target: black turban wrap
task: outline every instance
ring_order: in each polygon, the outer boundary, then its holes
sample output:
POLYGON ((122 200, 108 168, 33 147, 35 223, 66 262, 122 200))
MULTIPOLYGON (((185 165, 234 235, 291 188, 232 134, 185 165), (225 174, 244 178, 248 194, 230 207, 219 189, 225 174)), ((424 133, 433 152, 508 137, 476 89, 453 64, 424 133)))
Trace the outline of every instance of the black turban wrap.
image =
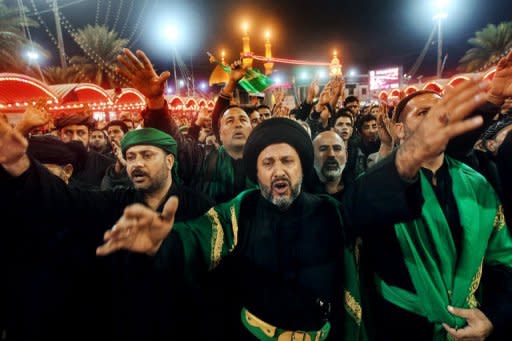
POLYGON ((93 128, 95 123, 94 119, 90 116, 84 115, 85 114, 73 113, 75 114, 71 114, 62 116, 55 120, 55 127, 60 130, 64 127, 71 125, 84 125, 91 129, 93 128))
POLYGON ((53 136, 35 136, 30 138, 27 153, 42 163, 55 164, 63 166, 67 164, 72 164, 75 173, 83 169, 87 158, 87 151, 82 142, 76 141, 65 143, 53 136))
POLYGON ((286 143, 296 150, 300 158, 304 179, 306 181, 310 179, 313 173, 314 150, 311 139, 305 129, 298 123, 292 119, 275 117, 268 120, 264 121, 254 128, 248 138, 244 147, 243 158, 247 175, 253 182, 257 183, 257 160, 260 153, 268 146, 274 144, 286 143))

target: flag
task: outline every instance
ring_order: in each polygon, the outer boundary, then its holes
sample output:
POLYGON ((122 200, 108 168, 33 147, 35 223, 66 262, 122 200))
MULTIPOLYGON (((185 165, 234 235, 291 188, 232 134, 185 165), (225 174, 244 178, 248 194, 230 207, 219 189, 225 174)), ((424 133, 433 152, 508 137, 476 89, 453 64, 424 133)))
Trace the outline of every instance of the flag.
MULTIPOLYGON (((257 69, 253 68, 247 70, 245 76, 239 81, 239 85, 245 90, 249 93, 261 93, 273 84, 271 80, 257 69)), ((229 74, 231 72, 231 68, 229 66, 219 63, 224 71, 229 74)))

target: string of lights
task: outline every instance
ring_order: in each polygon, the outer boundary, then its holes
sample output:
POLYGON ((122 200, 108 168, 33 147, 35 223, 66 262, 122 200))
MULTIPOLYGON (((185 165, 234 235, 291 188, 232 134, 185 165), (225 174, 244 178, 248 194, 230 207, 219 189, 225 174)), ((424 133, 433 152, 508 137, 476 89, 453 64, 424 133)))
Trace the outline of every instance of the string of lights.
POLYGON ((120 0, 116 15, 112 29, 112 30, 116 30, 117 25, 119 20, 121 11, 123 7, 124 0, 120 0))
POLYGON ((108 21, 111 9, 111 7, 112 5, 110 0, 108 0, 106 14, 105 12, 105 17, 103 25, 108 27, 108 21))
POLYGON ((269 58, 262 56, 253 55, 252 58, 256 60, 263 61, 271 61, 271 62, 288 64, 297 65, 320 66, 329 66, 330 64, 331 63, 321 62, 314 62, 301 60, 297 60, 280 58, 269 58))
POLYGON ((133 0, 130 1, 129 9, 122 28, 120 34, 121 38, 123 36, 125 31, 128 26, 129 20, 134 7, 133 5, 135 1, 133 0))
POLYGON ((96 7, 95 24, 96 25, 98 25, 99 16, 100 12, 101 4, 101 0, 97 0, 96 7))
MULTIPOLYGON (((132 32, 128 38, 129 41, 133 41, 132 40, 137 32, 138 29, 142 21, 143 14, 148 3, 148 0, 145 0, 142 8, 135 24, 132 32)), ((132 43, 131 45, 130 43, 130 47, 134 44, 132 43)))

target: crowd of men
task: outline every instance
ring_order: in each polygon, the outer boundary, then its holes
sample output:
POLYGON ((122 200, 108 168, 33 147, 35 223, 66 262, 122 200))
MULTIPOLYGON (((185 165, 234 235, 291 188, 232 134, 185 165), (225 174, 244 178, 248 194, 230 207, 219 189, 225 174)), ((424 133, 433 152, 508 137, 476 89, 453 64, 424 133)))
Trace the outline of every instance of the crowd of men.
POLYGON ((472 79, 442 94, 426 90, 410 94, 393 107, 383 103, 362 108, 357 97, 344 97, 344 80, 336 76, 322 88, 313 80, 304 101, 291 110, 284 105, 285 91, 276 91, 272 105, 265 105, 258 94, 242 105, 232 95, 247 71, 236 62, 212 112, 202 111, 186 126, 171 113, 164 97, 164 86, 170 72, 156 73, 146 54, 125 49, 118 59, 120 73, 145 96, 147 105, 138 122, 125 118, 98 125, 87 112, 51 117, 41 103, 29 107, 15 127, 0 117, 0 178, 3 225, 0 234, 0 340, 13 340, 510 340, 512 331, 509 321, 512 314, 512 179, 512 53, 500 60, 493 80, 472 79), (43 135, 49 123, 56 129, 43 135))

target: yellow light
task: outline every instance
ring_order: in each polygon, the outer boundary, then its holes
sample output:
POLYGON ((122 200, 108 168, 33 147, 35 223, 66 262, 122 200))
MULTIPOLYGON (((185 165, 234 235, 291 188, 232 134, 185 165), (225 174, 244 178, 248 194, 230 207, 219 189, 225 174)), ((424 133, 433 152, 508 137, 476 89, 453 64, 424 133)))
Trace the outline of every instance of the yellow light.
POLYGON ((270 31, 267 30, 265 33, 265 37, 268 41, 269 40, 271 35, 270 31))
POLYGON ((221 57, 224 58, 225 56, 225 51, 223 48, 221 52, 221 57))
POLYGON ((338 56, 337 55, 337 50, 335 49, 334 48, 333 53, 334 57, 338 56))
POLYGON ((244 34, 247 34, 248 32, 249 26, 248 22, 243 22, 242 24, 242 28, 244 32, 244 34))

